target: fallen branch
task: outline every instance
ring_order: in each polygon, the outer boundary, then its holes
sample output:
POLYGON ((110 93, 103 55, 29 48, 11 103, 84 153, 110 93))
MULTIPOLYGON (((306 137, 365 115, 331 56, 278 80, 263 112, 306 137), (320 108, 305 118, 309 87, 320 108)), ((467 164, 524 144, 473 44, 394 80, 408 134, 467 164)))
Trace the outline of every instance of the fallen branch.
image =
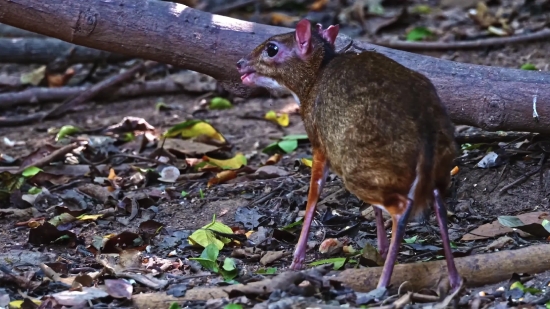
POLYGON ((25 165, 20 167, 15 173, 19 173, 23 172, 26 168, 30 166, 34 166, 40 168, 41 168, 47 165, 52 162, 57 160, 73 150, 79 146, 77 143, 72 143, 70 144, 62 147, 52 152, 48 155, 44 157, 37 161, 31 162, 25 165))
MULTIPOLYGON (((35 87, 18 92, 0 93, 0 110, 5 110, 15 106, 28 105, 32 105, 47 102, 58 101, 62 101, 79 94, 89 88, 86 86, 78 87, 61 87, 57 88, 35 87)), ((135 83, 124 86, 111 93, 102 92, 97 95, 96 99, 101 100, 105 99, 124 98, 140 96, 165 94, 184 93, 204 93, 204 91, 198 91, 198 89, 194 89, 187 84, 181 84, 169 78, 159 80, 155 80, 135 83)))
POLYGON ((14 39, 8 38, 0 38, 0 63, 17 63, 26 64, 31 63, 48 64, 64 53, 72 48, 77 48, 71 57, 71 63, 87 63, 102 60, 113 62, 121 61, 129 59, 130 57, 86 47, 74 45, 54 38, 33 38, 27 37, 14 39))
POLYGON ((39 112, 30 115, 22 116, 20 116, 0 117, 0 127, 8 127, 26 125, 30 123, 36 122, 41 120, 46 114, 46 112, 39 112))
MULTIPOLYGON (((22 0, 0 0, 0 22, 77 44, 125 55, 159 61, 210 75, 219 80, 222 86, 240 96, 250 95, 254 91, 241 83, 235 64, 242 57, 271 35, 287 32, 293 29, 257 24, 202 12, 182 5, 160 1, 132 0, 120 0, 112 2, 97 0, 56 0, 44 1, 22 0)), ((465 64, 396 50, 352 40, 344 35, 339 35, 335 45, 339 50, 351 43, 350 51, 376 50, 412 69, 423 73, 434 83, 454 122, 479 127, 488 131, 505 130, 550 133, 550 73, 465 64)))
POLYGON ((8 25, 2 24, 0 24, 0 37, 9 38, 18 38, 27 37, 42 38, 46 38, 46 36, 41 35, 34 32, 28 31, 8 25))
POLYGON ((140 63, 129 69, 119 74, 106 79, 92 86, 75 97, 67 100, 57 107, 45 114, 42 118, 42 120, 49 118, 60 116, 63 112, 69 111, 73 108, 87 101, 92 99, 104 90, 117 85, 134 77, 135 74, 143 70, 152 67, 158 63, 152 61, 148 61, 144 63, 140 63))
POLYGON ((539 31, 532 33, 507 37, 481 39, 469 41, 447 42, 421 42, 399 41, 376 41, 376 44, 382 46, 402 50, 416 51, 423 50, 448 50, 471 49, 483 47, 491 47, 500 46, 508 44, 526 43, 527 42, 539 40, 550 39, 550 29, 544 29, 539 31))
MULTIPOLYGON (((550 269, 547 258, 550 254, 550 245, 537 245, 515 250, 506 250, 493 253, 480 254, 454 259, 460 273, 466 280, 466 287, 479 287, 487 284, 491 284, 510 279, 513 273, 524 273, 537 274, 550 269)), ((295 279, 301 278, 299 274, 289 271, 273 278, 246 284, 238 284, 226 287, 195 288, 187 291, 185 296, 178 298, 162 293, 138 294, 132 296, 134 308, 161 308, 174 301, 179 302, 187 300, 204 300, 220 298, 227 298, 230 291, 238 295, 235 291, 241 291, 255 295, 261 291, 270 292, 279 287, 279 283, 285 279, 287 284, 295 279)), ((396 265, 392 277, 391 284, 396 287, 408 280, 410 290, 415 291, 436 286, 442 276, 446 276, 447 272, 445 259, 436 261, 396 265)), ((373 267, 375 268, 347 269, 328 279, 334 281, 340 282, 359 292, 368 292, 376 288, 383 267, 373 267)))
MULTIPOLYGON (((487 284, 491 284, 510 279, 513 273, 524 273, 535 274, 550 270, 550 265, 547 261, 550 251, 550 245, 537 245, 515 250, 507 250, 491 253, 474 255, 455 259, 456 265, 459 272, 466 280, 466 287, 479 287, 487 284)), ((412 290, 417 291, 424 288, 432 288, 437 284, 441 276, 446 276, 447 272, 445 259, 436 261, 396 265, 392 277, 391 284, 396 287, 403 282, 408 281, 412 290)), ((375 289, 382 270, 381 266, 376 268, 347 269, 337 275, 336 280, 357 291, 366 292, 375 289)))

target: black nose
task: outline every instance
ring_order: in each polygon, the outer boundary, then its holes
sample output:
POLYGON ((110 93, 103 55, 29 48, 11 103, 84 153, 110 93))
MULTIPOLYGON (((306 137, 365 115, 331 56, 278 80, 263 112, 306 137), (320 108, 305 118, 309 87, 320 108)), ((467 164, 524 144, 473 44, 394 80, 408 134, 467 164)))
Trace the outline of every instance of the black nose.
POLYGON ((245 65, 246 61, 244 59, 240 59, 237 63, 237 68, 240 69, 245 65))

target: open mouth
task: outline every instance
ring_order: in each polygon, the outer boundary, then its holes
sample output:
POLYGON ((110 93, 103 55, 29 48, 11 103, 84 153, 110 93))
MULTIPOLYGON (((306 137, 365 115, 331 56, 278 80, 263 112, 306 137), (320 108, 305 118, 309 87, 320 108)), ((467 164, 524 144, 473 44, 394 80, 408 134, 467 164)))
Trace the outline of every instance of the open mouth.
POLYGON ((256 72, 253 71, 251 72, 244 73, 241 77, 242 82, 243 81, 248 77, 249 77, 256 72))

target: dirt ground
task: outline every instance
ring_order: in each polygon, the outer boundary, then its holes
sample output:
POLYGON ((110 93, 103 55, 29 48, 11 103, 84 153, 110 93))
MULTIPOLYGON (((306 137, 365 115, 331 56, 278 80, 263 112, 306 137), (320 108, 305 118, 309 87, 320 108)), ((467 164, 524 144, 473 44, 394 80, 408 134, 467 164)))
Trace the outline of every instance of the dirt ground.
MULTIPOLYGON (((234 108, 225 110, 206 110, 199 115, 192 115, 199 103, 199 97, 185 94, 173 95, 144 97, 106 102, 87 103, 80 111, 59 118, 17 127, 0 127, 0 137, 15 141, 24 141, 23 145, 10 147, 0 144, 0 152, 15 157, 24 157, 45 143, 54 143, 54 136, 48 133, 49 128, 72 124, 88 128, 94 128, 116 124, 128 116, 143 118, 156 129, 163 131, 182 121, 193 118, 208 119, 234 145, 233 152, 241 152, 248 156, 250 166, 258 166, 269 158, 261 150, 276 139, 289 134, 305 133, 294 99, 290 97, 265 97, 234 101, 234 108), (290 112, 290 125, 284 129, 269 121, 243 117, 248 114, 263 114, 269 110, 290 112), (160 101, 179 108, 166 111, 156 112, 155 104, 160 101)), ((229 226, 242 226, 238 212, 240 207, 249 206, 264 216, 262 225, 279 228, 292 221, 287 217, 298 208, 303 210, 307 192, 302 190, 308 184, 309 170, 296 163, 300 158, 311 156, 310 144, 299 145, 298 150, 283 157, 279 164, 290 176, 217 185, 204 191, 204 198, 182 198, 159 204, 155 220, 163 224, 166 229, 165 235, 182 230, 193 231, 212 221, 213 216, 229 226), (279 191, 267 199, 257 200, 275 190, 279 191)), ((464 247, 477 247, 471 253, 483 253, 483 246, 495 239, 460 242, 463 236, 480 225, 494 221, 499 216, 510 216, 537 211, 549 211, 550 173, 545 165, 539 173, 501 193, 500 190, 538 167, 532 162, 519 158, 495 168, 482 169, 474 166, 479 160, 459 160, 459 173, 453 177, 453 185, 445 199, 452 213, 449 226, 452 241, 464 247)), ((527 61, 547 71, 550 57, 550 41, 514 45, 498 48, 487 48, 465 51, 423 52, 427 55, 462 62, 511 68, 518 68, 527 61)), ((367 207, 357 199, 344 191, 328 204, 333 209, 345 209, 347 214, 356 214, 350 218, 361 225, 362 238, 351 236, 356 248, 367 243, 376 244, 376 238, 373 222, 359 216, 360 211, 367 207)), ((0 235, 4 240, 0 252, 5 253, 16 248, 25 247, 30 250, 42 250, 25 246, 28 238, 28 230, 15 227, 10 219, 0 218, 0 235)), ((116 233, 135 227, 112 223, 106 231, 104 227, 91 225, 80 230, 87 244, 91 243, 95 234, 116 233)), ((334 233, 347 225, 340 223, 325 227, 320 220, 322 213, 318 213, 314 223, 312 239, 319 243, 326 233, 334 233)), ((414 226, 407 230, 406 238, 417 236, 426 240, 425 244, 441 245, 436 230, 430 229, 424 230, 414 226)), ((2 115, 33 113, 50 108, 50 103, 31 107, 20 107, 15 111, 3 111, 2 115)), ((0 63, 0 73, 28 72, 36 67, 0 63)), ((323 199, 342 188, 342 183, 333 176, 322 194, 323 199)), ((182 183, 188 192, 196 194, 207 182, 203 181, 182 183)), ((539 241, 521 241, 516 233, 510 233, 516 241, 505 249, 516 249, 539 241)), ((291 258, 288 256, 274 263, 281 271, 289 266, 291 258)), ((536 282, 549 282, 550 274, 546 272, 536 276, 536 282)), ((281 247, 292 253, 294 242, 280 242, 281 247)), ((312 250, 307 257, 308 262, 320 258, 316 250, 312 250)), ((399 255, 399 263, 417 260, 407 255, 399 255)), ((200 251, 185 251, 182 257, 198 256, 200 251)), ((50 251, 63 254, 67 248, 54 246, 50 251)), ((259 267, 259 263, 249 263, 244 266, 252 270, 259 267)), ((438 227, 433 215, 428 219, 431 226, 438 227)), ((174 248, 163 248, 160 253, 166 253, 174 248)), ((491 285, 494 289, 507 282, 491 285)), ((435 251, 429 258, 436 259, 435 251)), ((482 286, 476 290, 491 289, 482 286)))

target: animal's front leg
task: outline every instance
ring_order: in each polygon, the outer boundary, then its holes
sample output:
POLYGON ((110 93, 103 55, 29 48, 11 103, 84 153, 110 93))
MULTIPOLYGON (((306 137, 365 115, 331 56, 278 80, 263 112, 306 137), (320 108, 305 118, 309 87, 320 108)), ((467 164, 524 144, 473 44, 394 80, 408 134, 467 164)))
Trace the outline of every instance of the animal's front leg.
POLYGON ((295 249, 293 261, 290 268, 294 270, 298 270, 302 268, 305 257, 307 243, 309 231, 318 201, 326 179, 329 169, 328 160, 323 152, 314 149, 313 153, 312 168, 308 198, 303 225, 298 242, 295 249))

